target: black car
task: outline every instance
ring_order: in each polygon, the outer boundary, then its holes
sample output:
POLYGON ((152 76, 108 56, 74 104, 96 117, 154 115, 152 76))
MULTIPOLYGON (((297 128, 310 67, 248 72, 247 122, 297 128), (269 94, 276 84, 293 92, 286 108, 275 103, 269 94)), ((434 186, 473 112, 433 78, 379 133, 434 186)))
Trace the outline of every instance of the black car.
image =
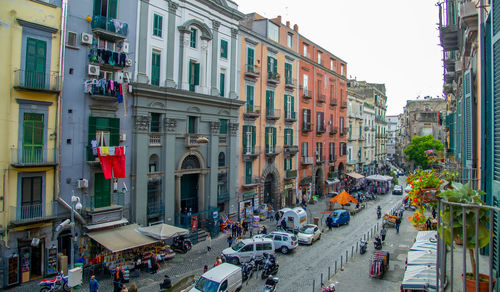
POLYGON ((398 185, 395 185, 392 192, 393 195, 402 195, 403 191, 403 190, 402 186, 398 185))

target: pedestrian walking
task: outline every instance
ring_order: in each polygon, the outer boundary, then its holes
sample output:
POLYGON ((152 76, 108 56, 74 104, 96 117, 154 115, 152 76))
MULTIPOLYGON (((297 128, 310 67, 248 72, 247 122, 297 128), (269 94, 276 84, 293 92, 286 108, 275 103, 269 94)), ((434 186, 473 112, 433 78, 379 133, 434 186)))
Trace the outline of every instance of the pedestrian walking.
POLYGON ((236 237, 237 235, 237 226, 234 222, 231 226, 231 233, 233 237, 236 237))
POLYGON ((285 220, 284 217, 281 221, 281 227, 284 231, 285 230, 287 229, 287 225, 285 220))
POLYGON ((399 230, 401 222, 401 221, 400 217, 398 217, 395 222, 395 227, 398 234, 399 234, 399 230))
POLYGON ((164 280, 160 285, 160 289, 167 289, 171 288, 171 281, 168 275, 166 274, 165 273, 164 280))
POLYGON ((426 228, 427 230, 431 230, 432 223, 431 222, 430 218, 428 218, 426 222, 426 228))
POLYGON ((239 223, 237 226, 237 236, 240 240, 241 239, 242 231, 241 225, 239 223))
POLYGON ((233 239, 231 235, 229 235, 227 239, 227 240, 229 247, 231 247, 233 242, 233 239))
POLYGON ((123 273, 118 265, 116 268, 113 276, 114 292, 120 292, 122 291, 123 273))
POLYGON ((214 267, 219 265, 222 264, 222 261, 219 255, 218 257, 217 255, 216 260, 216 264, 215 262, 214 267))
POLYGON ((329 215, 326 220, 328 228, 329 228, 329 231, 331 231, 333 226, 333 220, 331 216, 332 215, 329 215))
POLYGON ((279 212, 276 212, 275 215, 276 225, 278 225, 280 217, 279 212))
POLYGON ((129 292, 137 292, 137 285, 134 283, 132 283, 130 287, 129 292))
POLYGON ((206 265, 204 265, 203 273, 206 273, 208 269, 208 266, 206 265))
POLYGON ((385 226, 382 226, 382 228, 380 232, 381 237, 382 241, 385 241, 386 233, 386 231, 385 226))
POLYGON ((153 254, 151 257, 151 272, 152 274, 156 274, 156 273, 158 269, 158 265, 160 264, 158 264, 156 259, 156 255, 153 254))
POLYGON ((89 282, 89 292, 98 292, 99 287, 99 283, 98 282, 95 278, 95 275, 92 275, 89 282))
POLYGON ((253 225, 251 224, 249 224, 249 237, 252 238, 253 236, 253 225))
POLYGON ((247 235, 246 234, 248 231, 248 222, 244 221, 246 222, 243 222, 243 235, 247 235))
POLYGON ((210 233, 208 233, 207 236, 206 240, 207 242, 207 252, 209 253, 211 250, 211 245, 212 241, 210 233))

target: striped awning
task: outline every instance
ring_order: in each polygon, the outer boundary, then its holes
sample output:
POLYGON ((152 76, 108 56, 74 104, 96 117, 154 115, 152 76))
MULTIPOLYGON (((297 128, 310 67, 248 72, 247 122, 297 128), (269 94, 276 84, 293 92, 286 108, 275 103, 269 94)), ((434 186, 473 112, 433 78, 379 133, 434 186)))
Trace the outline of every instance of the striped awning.
POLYGON ((410 265, 431 265, 435 266, 436 264, 437 258, 437 254, 436 250, 432 250, 428 249, 430 250, 420 251, 409 251, 408 255, 407 264, 410 265))
POLYGON ((409 289, 429 291, 436 291, 436 266, 420 265, 415 265, 413 266, 407 266, 401 286, 402 289, 409 289))

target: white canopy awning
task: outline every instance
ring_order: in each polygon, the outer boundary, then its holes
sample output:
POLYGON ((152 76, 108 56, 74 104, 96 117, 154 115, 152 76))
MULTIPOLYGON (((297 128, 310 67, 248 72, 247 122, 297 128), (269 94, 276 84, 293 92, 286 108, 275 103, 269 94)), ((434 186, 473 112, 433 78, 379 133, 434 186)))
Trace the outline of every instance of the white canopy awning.
POLYGON ((90 232, 87 234, 90 238, 94 240, 110 251, 114 253, 134 248, 152 244, 157 242, 157 241, 140 233, 137 229, 140 226, 136 224, 132 224, 112 229, 100 231, 90 232))
POLYGON ((183 235, 187 235, 189 232, 187 229, 181 228, 174 226, 162 223, 163 224, 158 224, 146 227, 139 227, 141 228, 137 229, 145 235, 155 238, 155 239, 164 240, 175 237, 183 235))
POLYGON ((326 182, 328 185, 332 185, 336 184, 340 182, 339 179, 335 179, 331 180, 326 180, 326 182))
POLYGON ((355 179, 359 179, 364 178, 364 176, 356 172, 349 172, 351 173, 347 173, 346 175, 351 177, 355 179))

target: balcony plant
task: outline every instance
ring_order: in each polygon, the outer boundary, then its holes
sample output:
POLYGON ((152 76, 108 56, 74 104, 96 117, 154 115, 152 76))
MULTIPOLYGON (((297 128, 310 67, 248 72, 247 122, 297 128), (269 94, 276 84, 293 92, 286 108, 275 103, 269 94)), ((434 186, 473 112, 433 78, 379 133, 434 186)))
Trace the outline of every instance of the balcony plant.
MULTIPOLYGON (((476 235, 475 230, 476 224, 475 207, 457 208, 452 213, 449 205, 445 205, 444 209, 441 214, 443 224, 438 229, 442 238, 444 233, 444 241, 450 248, 454 248, 452 244, 454 240, 462 241, 466 246, 469 252, 469 257, 471 265, 473 269, 472 273, 466 273, 466 291, 475 291, 475 280, 479 275, 480 287, 479 291, 488 291, 488 284, 490 280, 488 276, 483 274, 477 275, 475 269, 477 261, 477 256, 474 252, 476 245, 476 235), (466 238, 463 237, 463 209, 466 213, 466 238), (450 226, 450 217, 453 216, 453 226, 450 226), (451 230, 453 227, 453 233, 455 238, 451 238, 451 230)), ((445 201, 470 205, 481 206, 487 205, 481 199, 481 195, 485 192, 473 190, 468 183, 464 185, 459 183, 453 182, 451 188, 437 195, 445 201)), ((478 240, 478 248, 485 248, 489 243, 490 235, 488 210, 485 208, 479 208, 479 220, 477 242, 478 240)), ((495 281, 495 277, 491 280, 495 281)))

